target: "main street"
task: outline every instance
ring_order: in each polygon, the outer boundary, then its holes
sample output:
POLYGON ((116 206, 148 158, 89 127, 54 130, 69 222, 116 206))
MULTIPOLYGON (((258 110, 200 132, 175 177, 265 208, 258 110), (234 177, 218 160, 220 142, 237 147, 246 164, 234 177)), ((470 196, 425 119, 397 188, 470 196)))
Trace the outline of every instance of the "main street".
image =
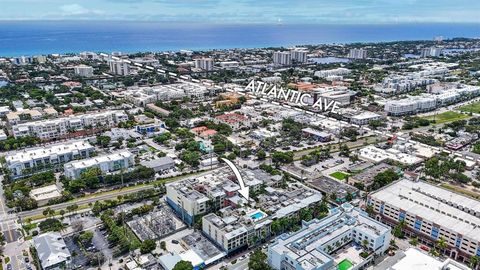
MULTIPOLYGON (((85 197, 62 203, 48 206, 44 206, 36 209, 21 212, 17 213, 18 217, 22 218, 22 220, 30 217, 34 217, 43 214, 43 211, 47 208, 54 210, 58 210, 65 209, 69 206, 74 205, 87 205, 94 202, 98 201, 102 201, 111 199, 115 199, 119 196, 135 193, 140 191, 147 190, 154 188, 154 183, 150 183, 148 184, 142 184, 137 186, 127 187, 122 189, 107 191, 89 195, 85 197)), ((211 168, 209 168, 199 172, 195 172, 187 174, 186 175, 163 179, 166 183, 185 179, 191 177, 195 175, 200 176, 205 175, 218 168, 219 167, 215 167, 211 168)))

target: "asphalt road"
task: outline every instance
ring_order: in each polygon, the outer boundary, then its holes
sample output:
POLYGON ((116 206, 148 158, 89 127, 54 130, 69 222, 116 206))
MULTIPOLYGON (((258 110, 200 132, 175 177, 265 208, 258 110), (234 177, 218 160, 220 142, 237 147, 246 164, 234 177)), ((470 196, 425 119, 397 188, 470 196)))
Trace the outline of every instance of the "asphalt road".
MULTIPOLYGON (((81 205, 92 203, 98 201, 102 201, 110 199, 115 199, 120 195, 124 195, 133 193, 138 192, 144 190, 148 190, 153 188, 153 183, 148 185, 137 186, 124 190, 120 190, 115 192, 111 191, 104 193, 105 194, 100 193, 94 196, 84 198, 80 198, 76 200, 48 206, 44 206, 36 209, 17 213, 17 216, 23 219, 37 215, 41 215, 46 208, 50 207, 50 209, 55 210, 66 209, 66 207, 74 204, 81 205)), ((177 181, 193 176, 192 174, 188 174, 175 179, 177 181)), ((197 174, 198 175, 209 173, 212 169, 208 169, 197 174)), ((217 167, 212 168, 216 169, 217 167)))

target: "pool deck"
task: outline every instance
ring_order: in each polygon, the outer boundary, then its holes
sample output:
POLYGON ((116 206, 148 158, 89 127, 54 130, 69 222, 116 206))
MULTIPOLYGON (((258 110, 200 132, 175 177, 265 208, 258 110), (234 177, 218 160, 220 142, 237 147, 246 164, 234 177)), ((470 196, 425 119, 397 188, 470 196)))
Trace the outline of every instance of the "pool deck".
POLYGON ((355 246, 351 245, 346 245, 346 246, 342 248, 335 252, 335 254, 332 254, 334 259, 335 265, 337 265, 341 262, 346 259, 351 262, 354 266, 359 264, 365 260, 364 258, 360 256, 360 254, 363 250, 363 248, 356 249, 355 246))

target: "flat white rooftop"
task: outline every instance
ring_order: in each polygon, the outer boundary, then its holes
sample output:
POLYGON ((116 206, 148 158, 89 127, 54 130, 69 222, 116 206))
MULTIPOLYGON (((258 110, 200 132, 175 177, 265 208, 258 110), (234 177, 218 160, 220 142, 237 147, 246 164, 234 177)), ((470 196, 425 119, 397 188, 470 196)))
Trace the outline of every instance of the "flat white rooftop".
POLYGON ((19 162, 27 162, 33 160, 48 158, 52 156, 57 156, 71 153, 77 151, 77 152, 89 149, 93 149, 93 146, 87 141, 74 141, 66 143, 52 145, 48 145, 43 147, 30 148, 12 153, 6 155, 5 158, 8 164, 19 162))
POLYGON ((439 187, 423 182, 416 182, 404 179, 396 182, 376 192, 369 194, 373 199, 381 201, 406 211, 408 213, 415 215, 453 231, 476 241, 480 241, 480 202, 439 187), (472 213, 477 213, 476 216, 472 213))
POLYGON ((424 270, 439 270, 443 269, 458 270, 466 270, 471 269, 456 262, 454 262, 448 259, 444 261, 441 261, 417 249, 413 248, 410 248, 405 251, 405 256, 387 270, 403 270, 407 269, 424 270))
POLYGON ((133 154, 130 152, 126 150, 122 151, 110 154, 91 158, 77 161, 73 161, 66 164, 65 163, 65 168, 70 167, 72 167, 76 169, 89 168, 94 166, 100 164, 108 162, 116 161, 131 157, 133 154))

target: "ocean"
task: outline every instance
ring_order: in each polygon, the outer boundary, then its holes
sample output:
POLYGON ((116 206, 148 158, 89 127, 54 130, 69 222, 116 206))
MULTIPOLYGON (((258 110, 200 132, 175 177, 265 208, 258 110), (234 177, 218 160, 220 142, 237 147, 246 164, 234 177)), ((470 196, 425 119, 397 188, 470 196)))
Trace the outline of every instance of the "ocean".
POLYGON ((141 22, 113 21, 104 22, 98 21, 0 21, 0 56, 14 56, 59 53, 77 53, 83 51, 110 52, 114 51, 129 52, 193 50, 225 49, 232 48, 251 48, 313 44, 351 43, 356 42, 375 42, 409 40, 431 40, 436 36, 442 36, 446 38, 461 37, 480 37, 480 24, 397 24, 375 25, 308 25, 292 24, 288 25, 258 24, 211 24, 189 23, 141 22))

